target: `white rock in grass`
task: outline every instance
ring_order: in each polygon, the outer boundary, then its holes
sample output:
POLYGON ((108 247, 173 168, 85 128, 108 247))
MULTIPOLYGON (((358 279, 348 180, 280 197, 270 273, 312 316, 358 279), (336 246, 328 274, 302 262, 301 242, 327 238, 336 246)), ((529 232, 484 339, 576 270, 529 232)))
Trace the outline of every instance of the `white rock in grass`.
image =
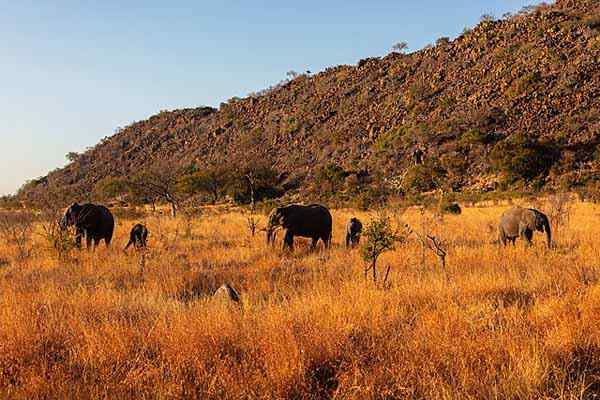
POLYGON ((240 297, 238 293, 234 288, 227 284, 223 284, 222 286, 217 289, 213 296, 214 299, 220 300, 226 302, 240 303, 240 297))

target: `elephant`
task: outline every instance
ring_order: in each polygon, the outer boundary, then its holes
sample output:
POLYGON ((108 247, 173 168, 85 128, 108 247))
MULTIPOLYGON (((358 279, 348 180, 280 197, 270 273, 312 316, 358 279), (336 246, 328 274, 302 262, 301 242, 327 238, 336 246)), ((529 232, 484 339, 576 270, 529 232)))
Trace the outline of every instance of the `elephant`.
POLYGON ((357 246, 359 244, 363 226, 359 219, 352 217, 346 226, 346 248, 353 247, 357 246))
POLYGON ((78 248, 81 248, 81 242, 83 237, 85 237, 86 242, 86 246, 89 250, 90 245, 96 246, 103 239, 107 247, 109 247, 114 231, 114 218, 111 212, 105 207, 101 205, 89 204, 91 203, 80 205, 74 202, 66 211, 60 223, 62 229, 66 229, 67 227, 74 226, 76 230, 76 243, 78 248))
POLYGON ((278 228, 282 228, 286 230, 283 247, 293 251, 293 240, 294 236, 306 237, 312 239, 311 249, 314 249, 319 239, 322 240, 326 248, 330 248, 332 233, 332 217, 329 211, 326 207, 317 204, 305 205, 292 204, 287 206, 275 208, 270 213, 266 230, 267 238, 267 244, 271 244, 274 240, 274 236, 275 232, 278 228))
POLYGON ((126 251, 132 244, 137 249, 141 249, 146 248, 147 244, 148 230, 146 226, 140 223, 134 225, 130 233, 130 237, 129 241, 124 249, 126 251))
POLYGON ((540 211, 534 209, 519 207, 515 207, 505 211, 501 216, 498 228, 499 232, 499 238, 501 243, 506 246, 509 240, 514 246, 517 236, 525 239, 531 246, 533 234, 535 230, 546 233, 547 243, 549 249, 552 245, 552 238, 551 229, 548 217, 540 211))

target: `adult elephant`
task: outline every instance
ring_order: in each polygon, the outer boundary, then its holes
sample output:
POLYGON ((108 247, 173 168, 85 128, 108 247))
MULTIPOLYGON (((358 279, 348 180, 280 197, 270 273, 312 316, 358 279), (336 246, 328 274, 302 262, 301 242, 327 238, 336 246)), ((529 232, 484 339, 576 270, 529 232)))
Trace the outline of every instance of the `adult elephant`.
POLYGON ((506 246, 509 241, 514 245, 517 237, 520 237, 525 240, 531 245, 534 231, 545 232, 546 234, 548 248, 552 247, 552 238, 550 225, 548 217, 543 213, 534 209, 519 207, 515 207, 505 211, 502 215, 498 226, 499 232, 499 238, 502 244, 506 246))
POLYGON ((284 247, 293 250, 293 244, 294 236, 306 237, 312 239, 311 249, 314 249, 319 239, 322 240, 326 248, 330 247, 332 232, 332 217, 328 209, 324 206, 315 204, 309 205, 299 205, 295 204, 273 209, 269 216, 266 231, 267 239, 267 243, 271 244, 274 240, 275 231, 280 227, 286 230, 284 238, 284 247))
POLYGON ((81 248, 81 242, 83 237, 85 237, 86 242, 86 246, 89 250, 90 245, 97 245, 103 239, 107 247, 110 245, 114 230, 114 219, 112 214, 105 206, 92 204, 86 204, 80 205, 74 202, 66 211, 61 221, 61 227, 65 229, 70 226, 74 226, 76 230, 76 243, 78 248, 81 248))

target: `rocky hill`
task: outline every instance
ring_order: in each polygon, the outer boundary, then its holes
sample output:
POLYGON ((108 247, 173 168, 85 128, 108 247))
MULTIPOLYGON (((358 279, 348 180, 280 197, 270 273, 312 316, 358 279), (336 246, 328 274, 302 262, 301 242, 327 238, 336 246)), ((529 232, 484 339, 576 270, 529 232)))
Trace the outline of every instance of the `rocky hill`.
POLYGON ((316 170, 333 162, 351 174, 360 171, 394 185, 406 185, 406 181, 424 192, 440 181, 455 190, 487 190, 510 185, 548 187, 581 185, 595 178, 597 170, 596 149, 600 135, 600 0, 559 0, 553 5, 540 7, 496 20, 488 18, 453 41, 441 37, 435 45, 411 54, 392 53, 385 57, 361 60, 356 66, 338 66, 314 75, 301 75, 276 87, 243 99, 233 99, 216 109, 205 107, 162 112, 144 121, 133 123, 78 157, 68 166, 26 185, 19 194, 27 196, 56 186, 75 193, 89 192, 97 182, 108 176, 130 175, 159 162, 175 168, 189 166, 232 165, 253 158, 268 160, 281 175, 300 183, 302 188, 314 185, 316 170), (418 147, 424 151, 424 165, 415 166, 411 156, 418 147))

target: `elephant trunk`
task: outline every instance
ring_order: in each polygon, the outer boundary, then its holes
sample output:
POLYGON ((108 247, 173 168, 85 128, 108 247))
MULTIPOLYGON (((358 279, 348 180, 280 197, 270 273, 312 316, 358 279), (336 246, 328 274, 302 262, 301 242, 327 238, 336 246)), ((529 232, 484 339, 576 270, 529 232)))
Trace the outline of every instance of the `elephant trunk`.
POLYGON ((269 224, 266 229, 266 231, 267 245, 271 245, 273 241, 274 231, 274 227, 270 224, 269 224))
POLYGON ((61 231, 62 231, 66 230, 69 225, 69 221, 67 216, 66 215, 64 216, 58 220, 58 225, 61 231))

